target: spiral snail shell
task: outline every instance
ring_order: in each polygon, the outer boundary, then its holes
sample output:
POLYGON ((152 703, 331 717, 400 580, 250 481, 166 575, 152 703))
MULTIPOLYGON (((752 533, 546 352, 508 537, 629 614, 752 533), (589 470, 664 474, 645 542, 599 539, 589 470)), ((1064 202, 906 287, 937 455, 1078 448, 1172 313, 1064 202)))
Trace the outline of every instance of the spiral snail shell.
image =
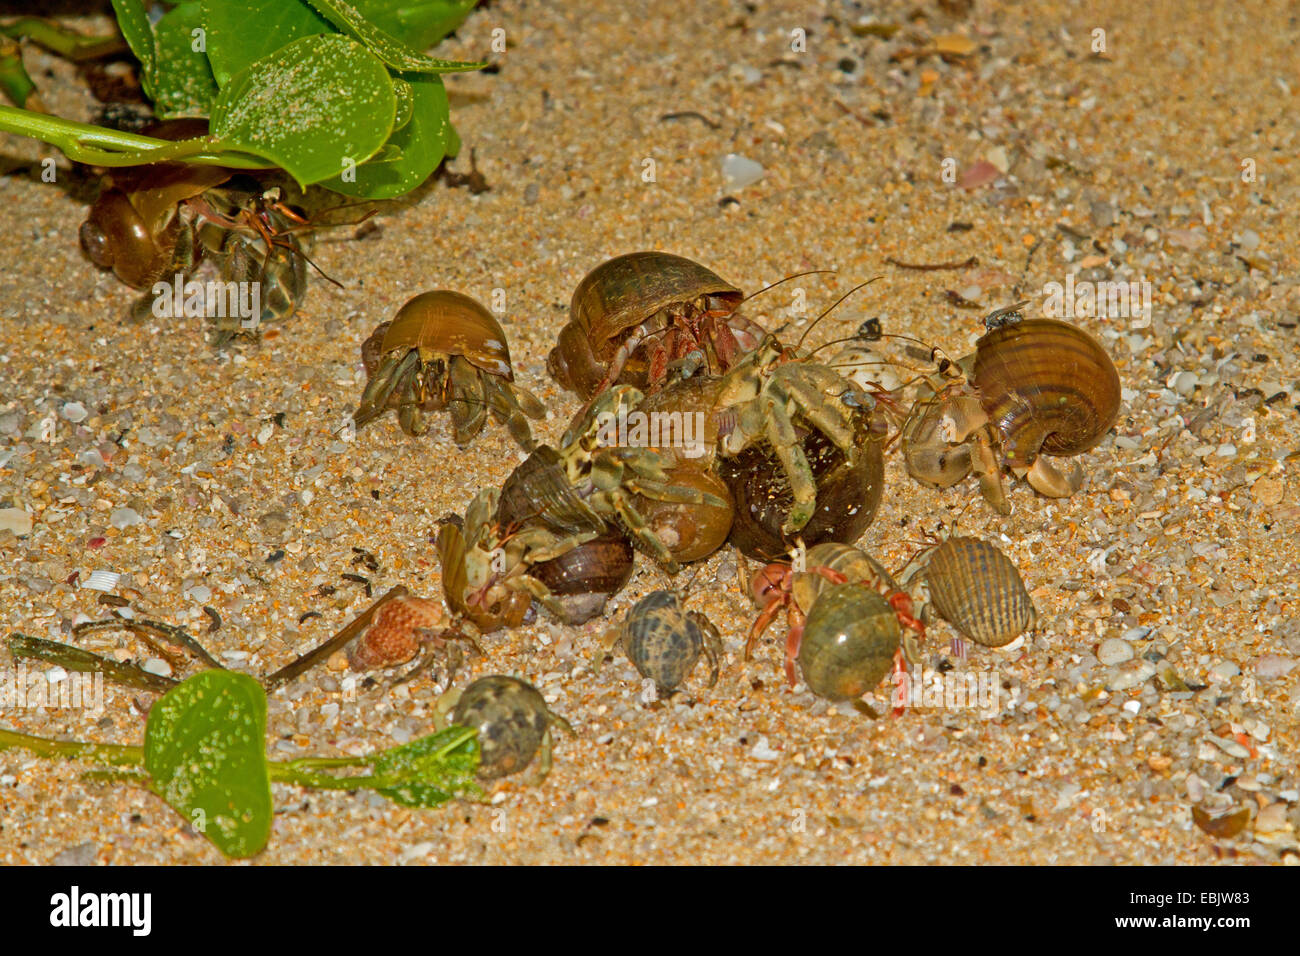
POLYGON ((1010 465, 1028 467, 1040 453, 1052 456, 1071 456, 1089 450, 1099 443, 1118 417, 1121 395, 1119 377, 1113 362, 1095 338, 1072 324, 1042 317, 994 328, 977 341, 972 380, 986 414, 1000 435, 1003 454, 1010 465))

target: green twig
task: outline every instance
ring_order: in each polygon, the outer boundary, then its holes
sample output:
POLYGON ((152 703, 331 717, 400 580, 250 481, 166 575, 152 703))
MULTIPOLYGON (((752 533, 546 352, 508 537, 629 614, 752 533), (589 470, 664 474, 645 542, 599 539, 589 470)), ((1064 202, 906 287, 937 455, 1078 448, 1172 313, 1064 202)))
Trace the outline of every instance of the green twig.
POLYGON ((26 136, 54 145, 74 161, 97 166, 127 166, 180 160, 197 165, 210 165, 244 169, 274 168, 274 163, 241 151, 225 149, 217 138, 211 136, 173 142, 124 131, 105 128, 9 106, 0 106, 0 131, 26 136))
POLYGON ((144 760, 143 747, 134 745, 99 744, 79 741, 59 741, 0 728, 0 750, 16 747, 24 748, 42 757, 85 760, 110 766, 143 766, 144 760))

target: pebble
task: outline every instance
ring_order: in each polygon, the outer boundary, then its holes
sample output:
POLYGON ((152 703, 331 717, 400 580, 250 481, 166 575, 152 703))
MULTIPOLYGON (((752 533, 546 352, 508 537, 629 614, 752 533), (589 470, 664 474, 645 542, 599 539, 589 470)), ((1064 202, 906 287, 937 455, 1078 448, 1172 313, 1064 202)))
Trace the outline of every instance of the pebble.
POLYGON ((1203 246, 1208 240, 1204 229, 1198 227, 1189 229, 1177 228, 1166 229, 1165 234, 1170 245, 1190 250, 1194 250, 1203 246))
POLYGON ((1254 667, 1255 674, 1264 679, 1272 679, 1283 677, 1296 667, 1297 663, 1296 659, 1274 654, 1265 654, 1257 658, 1254 667))
POLYGON ((128 507, 120 507, 115 509, 110 513, 109 522, 111 526, 120 530, 131 526, 138 525, 143 523, 143 519, 135 509, 128 507))
POLYGON ((1225 753, 1237 759, 1247 759, 1251 756, 1248 749, 1235 741, 1218 737, 1214 735, 1208 735, 1206 739, 1216 746, 1225 753))
POLYGON ((1174 390, 1184 397, 1188 397, 1192 395, 1197 385, 1199 376, 1195 372, 1184 370, 1175 375, 1171 383, 1174 390))
POLYGON ((537 202, 540 192, 540 185, 534 182, 529 184, 525 189, 523 198, 526 204, 533 204, 537 202))
POLYGON ((1104 665, 1116 665, 1133 659, 1135 655, 1134 649, 1127 641, 1116 638, 1112 638, 1103 641, 1097 650, 1097 658, 1104 665))
POLYGON ((172 675, 172 669, 168 662, 160 658, 155 657, 145 660, 141 666, 146 672, 160 676, 168 677, 172 675))
POLYGON ((1240 669, 1233 661, 1223 661, 1213 667, 1209 672, 1209 677, 1212 682, 1221 682, 1226 681, 1240 674, 1240 669))
POLYGON ((21 537, 30 534, 33 526, 33 516, 22 508, 5 508, 0 510, 0 532, 9 531, 16 536, 21 537))
POLYGON ((1095 201, 1090 204, 1090 218, 1094 225, 1100 228, 1109 227, 1117 221, 1117 214, 1114 205, 1107 202, 1095 201))
POLYGON ((1237 449, 1235 445, 1230 443, 1222 443, 1215 451, 1216 456, 1224 458, 1229 458, 1234 457, 1237 453, 1237 449))
POLYGON ((98 844, 92 841, 88 841, 74 846, 68 847, 56 854, 49 863, 54 866, 76 866, 81 867, 93 865, 99 848, 98 844))
POLYGON ((1262 477, 1255 481, 1251 488, 1251 494, 1254 501, 1264 505, 1276 505, 1282 501, 1285 493, 1285 483, 1281 480, 1262 477))
POLYGON ((737 154, 728 154, 722 159, 721 168, 727 190, 739 189, 758 181, 764 174, 764 167, 757 162, 737 154))
POLYGON ((771 748, 767 736, 760 736, 758 740, 750 752, 750 756, 754 759, 765 761, 774 761, 780 758, 780 752, 771 748))
POLYGON ((64 404, 61 410, 61 414, 68 422, 77 423, 84 421, 88 416, 88 412, 84 405, 79 402, 69 402, 64 404))
POLYGON ((1157 669, 1151 662, 1143 660, 1126 662, 1126 665, 1121 667, 1118 673, 1107 681, 1106 689, 1113 692, 1127 690, 1140 685, 1155 675, 1157 669))

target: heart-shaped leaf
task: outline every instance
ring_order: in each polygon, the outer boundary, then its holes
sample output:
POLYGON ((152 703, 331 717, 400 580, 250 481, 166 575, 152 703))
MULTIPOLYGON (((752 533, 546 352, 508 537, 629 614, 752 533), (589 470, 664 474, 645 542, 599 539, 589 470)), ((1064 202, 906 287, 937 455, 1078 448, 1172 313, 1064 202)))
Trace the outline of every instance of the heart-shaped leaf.
POLYGON ((224 147, 246 151, 275 162, 304 186, 335 176, 353 164, 360 166, 384 144, 392 129, 396 112, 396 100, 390 75, 382 62, 356 41, 338 34, 303 37, 250 65, 223 88, 213 106, 212 130, 224 147))
POLYGON ((211 670, 198 673, 161 697, 151 708, 146 728, 144 754, 145 765, 157 793, 228 856, 243 858, 258 853, 270 837, 273 809, 265 749, 266 699, 263 689, 252 677, 224 670, 211 670))
POLYGON ((447 146, 454 134, 448 116, 447 94, 441 78, 435 75, 407 74, 406 79, 411 91, 411 116, 404 126, 394 131, 385 147, 383 161, 379 156, 356 169, 349 182, 339 175, 323 183, 326 188, 339 193, 371 199, 387 199, 405 194, 427 179, 448 152, 447 146), (395 153, 391 159, 386 158, 390 147, 395 153))
POLYGON ((163 16, 155 28, 156 52, 152 97, 156 111, 161 118, 206 116, 217 89, 206 53, 206 31, 202 28, 200 5, 196 0, 192 0, 176 7, 163 16))
POLYGON ((338 32, 303 0, 201 0, 203 22, 207 30, 208 54, 217 83, 224 88, 230 79, 255 61, 302 37, 338 32))
POLYGON ((481 69, 485 63, 443 60, 428 57, 371 22, 354 6, 344 0, 310 0, 313 7, 337 28, 360 41, 394 71, 437 73, 469 71, 481 69))

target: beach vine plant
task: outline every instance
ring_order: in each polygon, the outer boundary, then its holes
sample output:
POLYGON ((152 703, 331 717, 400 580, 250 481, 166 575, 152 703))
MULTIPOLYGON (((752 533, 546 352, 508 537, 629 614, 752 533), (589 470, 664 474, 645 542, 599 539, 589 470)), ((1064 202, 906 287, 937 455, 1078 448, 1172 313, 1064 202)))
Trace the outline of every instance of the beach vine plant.
MULTIPOLYGON (((456 155, 460 141, 450 122, 447 95, 440 74, 480 69, 487 64, 436 59, 421 52, 448 35, 463 21, 478 0, 189 0, 164 7, 141 0, 112 0, 119 30, 139 64, 141 84, 159 119, 208 118, 210 135, 175 142, 68 120, 30 109, 0 105, 0 130, 32 137, 54 145, 74 161, 108 168, 171 161, 245 169, 282 168, 303 187, 316 184, 336 192, 369 200, 399 197, 425 181, 445 155, 456 155)), ((3 37, 25 37, 66 55, 102 55, 104 39, 81 37, 35 17, 0 25, 3 37)), ((0 85, 12 99, 31 105, 32 84, 12 54, 0 64, 0 85)))
POLYGON ((267 698, 261 683, 248 675, 216 669, 200 672, 167 691, 149 709, 143 745, 119 745, 55 740, 0 728, 0 750, 20 747, 43 757, 84 761, 93 765, 86 778, 130 783, 145 787, 165 801, 228 857, 245 858, 259 853, 269 842, 273 817, 271 782, 326 789, 370 789, 401 805, 418 808, 435 807, 457 797, 473 798, 482 794, 474 780, 480 757, 477 735, 474 729, 453 726, 402 745, 361 756, 268 761, 265 749, 267 698))

